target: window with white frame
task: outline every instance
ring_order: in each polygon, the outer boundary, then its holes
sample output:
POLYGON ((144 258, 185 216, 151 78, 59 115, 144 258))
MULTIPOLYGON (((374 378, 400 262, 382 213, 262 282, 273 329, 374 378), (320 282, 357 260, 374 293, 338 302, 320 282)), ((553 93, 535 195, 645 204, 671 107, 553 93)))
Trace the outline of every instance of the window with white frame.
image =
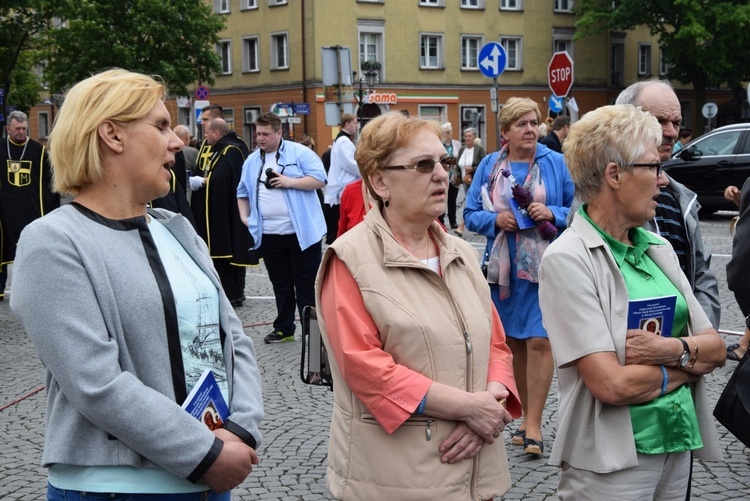
POLYGON ((501 37, 500 40, 501 45, 505 48, 507 60, 506 70, 513 71, 518 71, 522 70, 522 37, 501 37))
POLYGON ((669 62, 666 58, 664 49, 660 48, 659 71, 660 76, 666 76, 671 68, 671 64, 669 62))
POLYGON ((441 123, 447 120, 447 107, 444 105, 418 105, 418 111, 419 117, 424 119, 437 121, 441 123))
POLYGON ((221 74, 226 75, 232 73, 232 57, 231 40, 220 40, 216 46, 216 50, 220 58, 221 62, 221 74))
POLYGON ((651 45, 649 44, 639 43, 638 62, 638 75, 651 75, 651 45))
POLYGON ((434 34, 420 34, 420 68, 425 69, 440 69, 442 66, 442 57, 443 51, 442 49, 443 39, 442 35, 434 34))
POLYGON ((273 7, 274 6, 284 5, 288 4, 288 0, 269 0, 269 6, 273 7))
POLYGON ((468 9, 483 9, 484 7, 484 0, 461 0, 461 8, 468 9))
POLYGON ((255 9, 259 8, 257 0, 241 0, 241 10, 255 9))
POLYGON ((553 28, 552 32, 553 48, 553 53, 565 51, 573 60, 574 56, 574 47, 573 38, 575 34, 575 28, 553 28))
POLYGON ((358 50, 359 64, 357 72, 360 78, 364 76, 362 69, 362 63, 370 61, 376 61, 382 65, 377 75, 377 82, 384 82, 384 66, 385 61, 384 42, 385 29, 383 20, 358 20, 358 32, 359 46, 358 50))
POLYGON ((38 112, 38 139, 46 139, 48 136, 50 131, 49 114, 46 110, 45 112, 38 112))
POLYGON ((522 10, 522 0, 500 0, 500 10, 522 10))
POLYGON ((444 5, 444 0, 419 0, 419 6, 436 7, 443 7, 444 5))
POLYGON ((478 54, 482 44, 482 37, 474 36, 461 36, 461 68, 467 70, 479 70, 478 59, 478 54))
POLYGON ((214 12, 220 14, 225 14, 230 12, 231 0, 214 0, 214 12))
POLYGON ((242 53, 243 60, 242 69, 243 72, 256 72, 260 70, 259 61, 259 39, 257 36, 243 38, 242 53))
POLYGON ((271 35, 271 70, 284 69, 289 69, 288 33, 275 33, 271 35))
POLYGON ((571 13, 573 8, 573 0, 554 0, 554 12, 562 12, 571 13))

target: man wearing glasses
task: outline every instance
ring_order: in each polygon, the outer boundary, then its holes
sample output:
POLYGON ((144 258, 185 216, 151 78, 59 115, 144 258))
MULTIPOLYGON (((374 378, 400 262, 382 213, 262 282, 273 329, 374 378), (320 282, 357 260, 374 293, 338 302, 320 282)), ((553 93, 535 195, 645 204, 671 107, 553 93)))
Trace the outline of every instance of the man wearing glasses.
MULTIPOLYGON (((718 280, 710 268, 711 254, 702 240, 698 216, 699 207, 696 194, 664 173, 670 183, 662 189, 657 201, 656 217, 648 223, 647 229, 659 234, 670 242, 676 253, 683 271, 687 277, 699 302, 715 329, 719 328, 721 308, 719 300, 718 280)), ((680 102, 668 81, 651 80, 635 83, 623 90, 616 100, 616 104, 631 104, 639 107, 655 116, 662 127, 662 144, 658 147, 661 163, 668 160, 679 134, 682 119, 680 102)))
POLYGON ((315 304, 314 281, 322 256, 321 238, 327 233, 321 205, 315 190, 326 185, 326 174, 321 160, 311 149, 298 143, 282 140, 281 119, 273 113, 265 113, 256 120, 256 138, 258 147, 243 164, 241 179, 237 188, 237 201, 241 218, 247 227, 264 262, 274 291, 277 313, 272 332, 264 338, 265 344, 294 341, 295 302, 301 318, 304 306, 315 304))

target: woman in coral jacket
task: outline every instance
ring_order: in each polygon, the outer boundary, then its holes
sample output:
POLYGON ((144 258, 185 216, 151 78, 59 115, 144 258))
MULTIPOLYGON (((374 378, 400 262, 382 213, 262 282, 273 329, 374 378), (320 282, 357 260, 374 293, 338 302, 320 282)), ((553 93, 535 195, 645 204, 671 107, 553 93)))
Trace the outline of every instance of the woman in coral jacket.
POLYGON ((445 210, 449 167, 439 162, 445 155, 439 124, 393 112, 374 119, 363 129, 356 155, 366 186, 376 204, 366 215, 363 223, 349 230, 327 249, 316 281, 316 302, 324 341, 331 357, 335 390, 326 482, 334 499, 355 500, 493 499, 510 489, 510 480, 504 444, 498 439, 507 423, 521 412, 512 372, 512 357, 480 267, 476 251, 469 244, 446 233, 434 219, 445 210))

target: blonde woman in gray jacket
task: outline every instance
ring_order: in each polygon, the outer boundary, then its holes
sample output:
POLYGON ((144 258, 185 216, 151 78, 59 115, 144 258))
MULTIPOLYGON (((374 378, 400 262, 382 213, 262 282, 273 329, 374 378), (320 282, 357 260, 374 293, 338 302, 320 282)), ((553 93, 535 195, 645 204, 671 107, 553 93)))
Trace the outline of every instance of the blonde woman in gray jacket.
POLYGON ((78 500, 93 493, 110 499, 229 500, 231 489, 244 481, 259 460, 256 451, 261 439, 258 427, 263 415, 260 380, 253 347, 224 292, 205 245, 184 217, 165 211, 147 211, 147 204, 170 190, 170 167, 183 144, 170 128, 170 116, 165 106, 166 88, 152 78, 122 70, 109 70, 78 83, 67 94, 49 141, 54 174, 54 191, 75 195, 73 202, 28 225, 19 242, 10 305, 34 343, 46 371, 47 417, 43 465, 49 469, 47 497, 51 500, 78 500), (221 427, 213 431, 180 407, 204 370, 211 368, 230 410, 221 427))

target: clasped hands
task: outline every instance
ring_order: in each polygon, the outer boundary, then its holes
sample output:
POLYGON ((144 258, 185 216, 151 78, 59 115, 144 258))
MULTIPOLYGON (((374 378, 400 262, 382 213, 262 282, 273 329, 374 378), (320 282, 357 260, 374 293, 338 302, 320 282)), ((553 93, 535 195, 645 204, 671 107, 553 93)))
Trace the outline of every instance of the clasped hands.
MULTIPOLYGON (((546 220, 549 221, 554 222, 554 216, 552 212, 547 206, 540 202, 532 202, 526 210, 531 219, 537 222, 546 220)), ((496 217, 495 225, 502 230, 513 232, 518 231, 518 225, 514 214, 511 210, 499 212, 496 217)))
POLYGON ((226 492, 241 484, 253 470, 253 465, 257 465, 260 461, 255 450, 247 445, 236 435, 225 429, 221 428, 212 432, 225 443, 217 458, 199 481, 206 485, 216 492, 226 492))
POLYGON ((439 446, 442 462, 452 464, 465 459, 472 458, 477 455, 485 443, 492 444, 494 440, 500 437, 505 427, 512 419, 511 415, 498 400, 503 399, 509 396, 508 390, 502 385, 498 384, 498 389, 491 388, 487 391, 469 394, 469 401, 466 406, 468 413, 464 420, 460 421, 451 433, 439 446))

